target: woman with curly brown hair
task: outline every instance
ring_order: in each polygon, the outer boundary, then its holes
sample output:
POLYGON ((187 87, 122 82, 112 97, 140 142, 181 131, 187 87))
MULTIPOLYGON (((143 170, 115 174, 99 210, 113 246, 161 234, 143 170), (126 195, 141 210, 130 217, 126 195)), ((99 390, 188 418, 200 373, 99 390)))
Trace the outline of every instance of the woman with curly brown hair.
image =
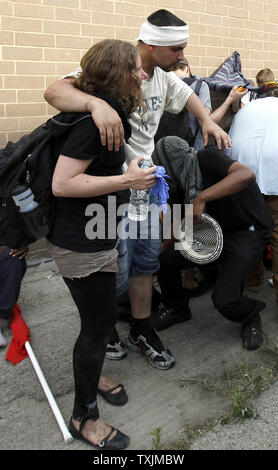
MULTIPOLYGON (((117 238, 110 235, 108 216, 109 197, 114 198, 116 211, 120 204, 128 202, 129 188, 140 189, 150 188, 155 184, 154 167, 144 170, 139 168, 138 163, 141 159, 135 159, 123 175, 122 166, 125 161, 123 145, 118 151, 108 151, 107 147, 102 146, 98 130, 93 120, 89 118, 80 120, 72 129, 63 146, 54 172, 52 186, 56 204, 56 214, 52 230, 48 238, 50 254, 55 261, 79 311, 81 322, 81 330, 73 350, 73 363, 75 387, 75 400, 69 428, 73 436, 102 449, 123 449, 129 444, 129 438, 120 431, 108 426, 100 419, 97 404, 97 396, 107 344, 116 321, 116 299, 115 276, 117 269, 117 238), (88 229, 87 209, 91 207, 100 207, 104 216, 102 220, 104 229, 103 236, 96 235, 88 229)), ((138 106, 143 109, 141 93, 141 80, 147 77, 142 68, 141 60, 134 46, 123 41, 105 40, 93 46, 81 60, 82 72, 75 82, 76 87, 104 100, 118 112, 121 117, 125 131, 125 139, 130 138, 129 114, 138 106)), ((65 113, 67 121, 83 117, 83 113, 65 113)), ((123 385, 118 385, 123 396, 123 385)))

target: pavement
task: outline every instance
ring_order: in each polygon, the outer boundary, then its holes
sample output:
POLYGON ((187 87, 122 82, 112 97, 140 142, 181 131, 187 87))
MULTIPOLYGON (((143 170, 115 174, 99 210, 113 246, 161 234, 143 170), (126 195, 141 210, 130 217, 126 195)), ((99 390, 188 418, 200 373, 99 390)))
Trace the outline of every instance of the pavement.
MULTIPOLYGON (((155 448, 153 433, 157 431, 165 450, 173 448, 173 443, 183 438, 185 427, 201 424, 209 418, 217 417, 230 411, 230 401, 223 395, 210 393, 203 385, 206 381, 223 377, 224 371, 243 361, 268 364, 268 345, 278 344, 278 314, 273 291, 266 280, 261 292, 253 295, 266 301, 268 307, 261 313, 266 345, 254 352, 244 350, 240 336, 240 326, 227 321, 214 309, 209 293, 191 300, 192 319, 160 332, 161 338, 176 357, 176 365, 168 371, 160 371, 149 365, 141 353, 129 352, 126 358, 120 361, 105 360, 104 373, 124 384, 129 396, 129 402, 123 407, 114 407, 105 402, 101 396, 98 400, 101 415, 105 422, 119 428, 131 437, 129 450, 149 451, 155 448)), ((22 285, 19 301, 23 316, 31 331, 31 346, 45 378, 66 423, 71 415, 73 400, 72 349, 79 330, 79 321, 75 306, 54 262, 48 259, 30 260, 22 285)), ((29 358, 25 359, 15 366, 5 359, 6 349, 0 349, 0 450, 91 450, 90 446, 78 440, 66 445, 60 430, 29 358)), ((231 450, 278 449, 278 409, 277 405, 278 387, 277 381, 256 400, 254 405, 258 411, 258 418, 232 425, 220 426, 202 435, 192 443, 190 450, 231 450)), ((119 322, 118 330, 123 341, 127 337, 129 329, 127 322, 119 322)), ((12 337, 8 325, 4 333, 9 342, 12 337)))

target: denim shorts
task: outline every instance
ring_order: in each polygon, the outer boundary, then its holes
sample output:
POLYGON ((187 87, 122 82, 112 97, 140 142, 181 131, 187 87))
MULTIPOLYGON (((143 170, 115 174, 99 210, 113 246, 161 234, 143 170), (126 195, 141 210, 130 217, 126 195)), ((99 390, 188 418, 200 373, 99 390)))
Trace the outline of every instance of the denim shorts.
MULTIPOLYGON (((159 212, 153 214, 149 212, 147 220, 142 223, 131 221, 127 217, 127 215, 124 216, 123 220, 128 228, 130 229, 131 237, 122 237, 118 246, 118 263, 119 271, 116 276, 117 294, 118 296, 128 289, 130 281, 130 276, 143 275, 147 275, 152 274, 159 269, 159 258, 161 243, 161 230, 159 218, 159 212), (136 232, 137 236, 134 236, 136 232)), ((157 204, 156 200, 150 197, 150 204, 157 204)))

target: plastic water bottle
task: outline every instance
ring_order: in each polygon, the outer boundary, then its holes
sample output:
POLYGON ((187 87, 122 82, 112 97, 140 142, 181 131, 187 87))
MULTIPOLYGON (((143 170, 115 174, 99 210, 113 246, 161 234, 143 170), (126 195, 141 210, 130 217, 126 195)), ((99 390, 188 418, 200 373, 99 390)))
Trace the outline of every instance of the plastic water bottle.
POLYGON ((18 207, 20 212, 23 213, 29 212, 36 208, 38 204, 34 199, 34 195, 31 189, 31 188, 26 185, 22 184, 23 185, 17 185, 13 192, 12 197, 15 203, 18 207))
MULTIPOLYGON (((134 221, 142 221, 146 219, 148 214, 150 189, 138 190, 132 188, 131 192, 128 210, 128 218, 134 221)), ((149 168, 153 165, 150 156, 144 156, 139 166, 143 169, 149 168)))

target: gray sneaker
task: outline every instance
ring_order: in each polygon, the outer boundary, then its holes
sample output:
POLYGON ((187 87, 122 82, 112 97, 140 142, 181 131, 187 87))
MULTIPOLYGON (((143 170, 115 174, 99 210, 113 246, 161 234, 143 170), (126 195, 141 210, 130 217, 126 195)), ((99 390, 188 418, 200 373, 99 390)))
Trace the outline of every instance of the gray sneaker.
POLYGON ((124 344, 120 341, 112 344, 108 344, 107 347, 105 358, 107 359, 114 360, 120 360, 127 356, 127 350, 124 344))
MULTIPOLYGON (((134 351, 143 352, 145 355, 148 362, 154 367, 161 370, 166 370, 172 367, 175 363, 175 359, 171 353, 168 349, 164 349, 159 352, 156 350, 154 345, 151 345, 152 340, 150 337, 147 342, 147 339, 143 335, 139 335, 137 338, 133 338, 130 332, 127 342, 127 345, 130 350, 134 351)), ((153 328, 152 335, 155 335, 157 340, 161 343, 162 347, 164 347, 159 339, 157 333, 153 328)))

